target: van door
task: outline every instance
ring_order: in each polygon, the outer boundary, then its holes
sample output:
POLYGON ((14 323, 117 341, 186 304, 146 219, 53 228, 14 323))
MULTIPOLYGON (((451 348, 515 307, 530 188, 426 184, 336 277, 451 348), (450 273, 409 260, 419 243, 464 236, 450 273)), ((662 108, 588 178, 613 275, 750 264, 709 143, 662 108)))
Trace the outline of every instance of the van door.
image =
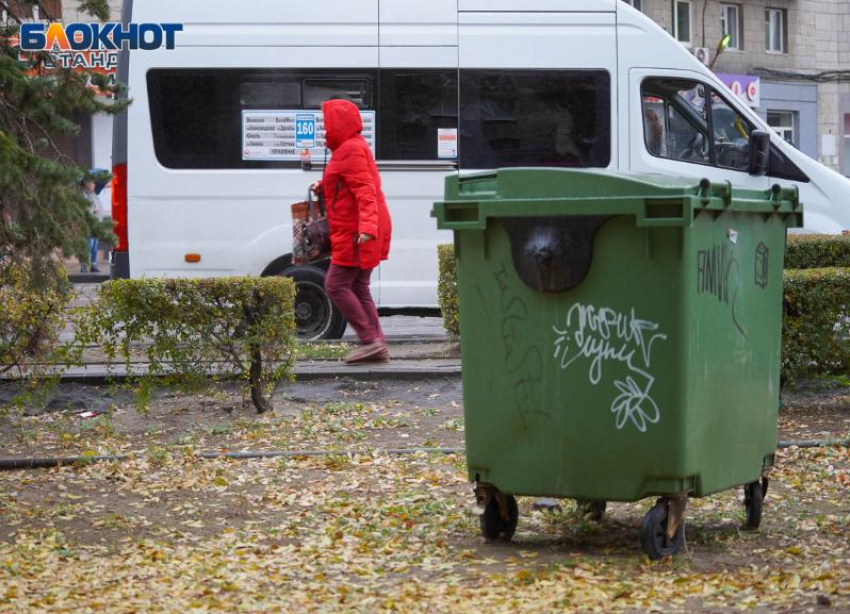
POLYGON ((420 3, 407 0, 380 0, 380 66, 379 107, 376 121, 378 129, 378 162, 384 192, 392 218, 393 232, 390 258, 381 264, 374 284, 381 308, 437 307, 437 244, 452 242, 452 232, 438 230, 430 214, 434 202, 442 199, 446 175, 457 172, 458 85, 457 80, 457 0, 432 0, 420 3))
POLYGON ((765 176, 753 176, 749 174, 749 135, 756 127, 736 106, 730 94, 704 82, 698 73, 682 70, 633 69, 630 73, 629 92, 629 168, 634 171, 677 176, 690 176, 718 181, 728 180, 737 186, 755 189, 767 189, 769 181, 765 176))

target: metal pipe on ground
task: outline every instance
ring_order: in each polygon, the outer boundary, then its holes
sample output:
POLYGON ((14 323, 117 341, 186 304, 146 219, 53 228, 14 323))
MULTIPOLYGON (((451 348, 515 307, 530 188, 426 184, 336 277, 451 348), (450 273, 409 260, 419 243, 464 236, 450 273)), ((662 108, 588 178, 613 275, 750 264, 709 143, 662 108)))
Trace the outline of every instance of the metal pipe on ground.
MULTIPOLYGON (((465 454, 465 448, 417 447, 409 448, 359 450, 303 450, 242 451, 200 452, 194 455, 197 459, 212 460, 224 458, 235 460, 250 460, 274 458, 323 457, 328 456, 348 456, 370 454, 404 455, 409 454, 465 454)), ((25 458, 8 458, 0 459, 0 471, 40 469, 103 462, 120 462, 132 459, 139 455, 104 455, 84 456, 25 458)), ((850 447, 850 439, 843 440, 817 440, 779 441, 777 448, 782 449, 792 448, 841 447, 850 447)))
MULTIPOLYGON (((456 454, 465 452, 464 448, 449 448, 420 447, 412 448, 361 450, 322 450, 264 451, 250 452, 244 451, 230 452, 226 451, 218 452, 201 452, 194 455, 198 459, 213 460, 222 458, 236 460, 249 460, 275 458, 321 457, 330 456, 348 456, 370 454, 406 455, 423 453, 430 454, 456 454)), ((48 468, 53 468, 78 464, 88 464, 100 462, 120 462, 132 459, 140 455, 101 455, 81 456, 29 458, 8 458, 0 459, 0 471, 24 470, 48 468)))

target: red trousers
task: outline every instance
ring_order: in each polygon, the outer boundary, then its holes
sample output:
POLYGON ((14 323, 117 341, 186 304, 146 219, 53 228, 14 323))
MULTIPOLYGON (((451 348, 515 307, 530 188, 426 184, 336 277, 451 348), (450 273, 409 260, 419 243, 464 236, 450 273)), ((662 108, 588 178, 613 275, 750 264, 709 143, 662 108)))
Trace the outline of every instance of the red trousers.
POLYGON ((325 281, 325 289, 328 295, 347 321, 354 329, 358 337, 363 344, 369 344, 379 340, 384 341, 384 336, 379 321, 378 313, 370 292, 370 280, 373 269, 364 270, 357 267, 343 266, 331 263, 325 281))

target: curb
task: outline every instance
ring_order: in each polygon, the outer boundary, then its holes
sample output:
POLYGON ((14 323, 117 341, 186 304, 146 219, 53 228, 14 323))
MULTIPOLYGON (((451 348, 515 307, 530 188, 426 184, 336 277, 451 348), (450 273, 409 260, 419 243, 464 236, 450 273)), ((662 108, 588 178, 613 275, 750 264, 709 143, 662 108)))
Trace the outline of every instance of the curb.
MULTIPOLYGON (((400 365, 404 359, 398 359, 395 363, 385 366, 349 366, 337 361, 327 361, 331 364, 316 364, 296 366, 293 372, 296 381, 318 381, 344 378, 362 381, 380 381, 393 380, 412 381, 459 377, 461 373, 461 366, 458 361, 452 362, 446 361, 436 364, 430 364, 417 361, 409 361, 413 364, 400 365)), ((61 383, 88 385, 92 386, 127 383, 140 376, 123 373, 110 374, 102 370, 73 373, 62 375, 60 379, 61 383)))
POLYGON ((110 275, 107 273, 70 273, 68 277, 69 282, 76 284, 99 284, 110 280, 110 275))

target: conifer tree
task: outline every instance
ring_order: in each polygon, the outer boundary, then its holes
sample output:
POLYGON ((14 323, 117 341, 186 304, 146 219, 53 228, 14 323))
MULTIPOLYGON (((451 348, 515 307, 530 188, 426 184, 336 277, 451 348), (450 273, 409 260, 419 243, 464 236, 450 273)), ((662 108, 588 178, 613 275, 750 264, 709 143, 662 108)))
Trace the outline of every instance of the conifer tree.
MULTIPOLYGON (((62 277, 59 271, 63 257, 85 254, 87 238, 93 235, 108 239, 110 230, 88 213, 88 204, 79 187, 88 169, 77 166, 73 160, 61 155, 52 140, 51 135, 75 136, 81 128, 73 118, 98 113, 117 113, 125 107, 127 103, 104 100, 103 95, 115 94, 117 86, 111 85, 105 75, 58 68, 46 68, 51 65, 49 52, 21 55, 12 37, 17 36, 21 18, 12 8, 7 26, 0 31, 0 210, 0 262, 20 265, 26 270, 29 283, 36 287, 57 287, 62 277), (101 89, 100 96, 91 85, 101 89)), ((107 0, 81 0, 79 9, 103 21, 110 17, 107 0)), ((18 0, 14 6, 31 6, 36 0, 18 0)))
MULTIPOLYGON (((88 254, 88 237, 112 240, 111 224, 95 220, 80 186, 88 171, 60 153, 52 139, 56 135, 74 136, 81 130, 74 117, 104 113, 113 114, 125 109, 127 101, 113 102, 108 99, 121 86, 111 85, 106 75, 56 68, 49 51, 22 56, 16 44, 20 22, 31 15, 36 0, 0 0, 0 6, 8 12, 8 24, 0 27, 0 374, 44 358, 55 347, 69 291, 63 265, 64 257, 88 254)), ((110 18, 107 0, 80 0, 80 11, 102 20, 110 18)))

